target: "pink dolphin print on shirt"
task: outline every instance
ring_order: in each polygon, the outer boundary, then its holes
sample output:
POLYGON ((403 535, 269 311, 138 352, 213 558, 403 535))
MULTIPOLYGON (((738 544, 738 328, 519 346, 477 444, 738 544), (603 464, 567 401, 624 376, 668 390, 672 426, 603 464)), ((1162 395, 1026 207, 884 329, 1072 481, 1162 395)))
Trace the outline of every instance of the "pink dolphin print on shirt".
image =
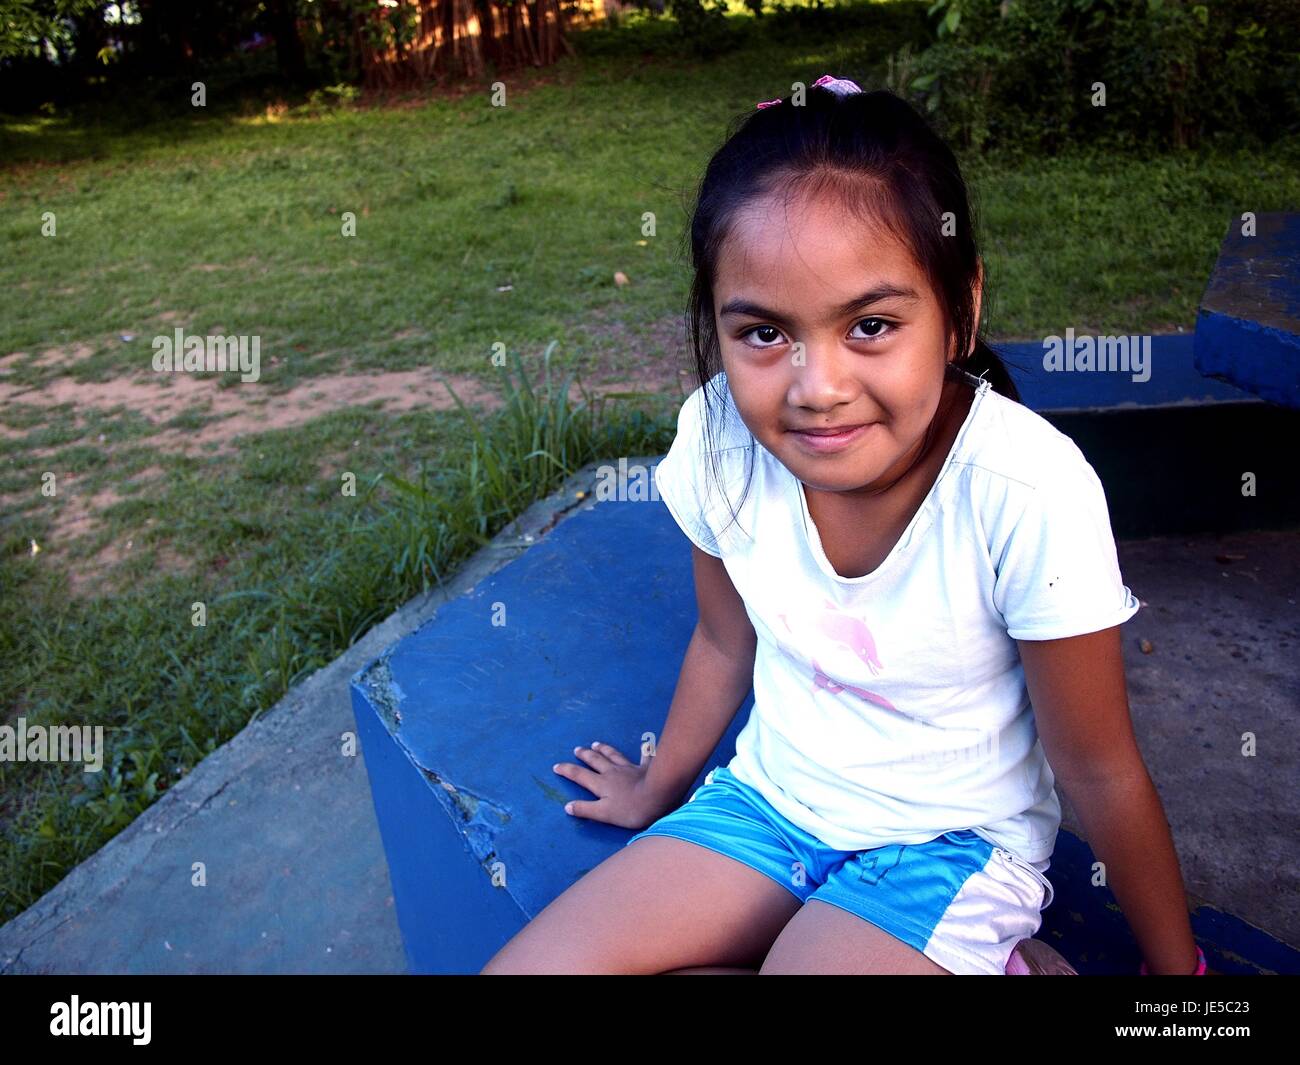
MULTIPOLYGON (((873 675, 878 674, 882 668, 870 630, 861 619, 841 612, 831 601, 824 599, 822 611, 811 616, 811 628, 816 635, 832 644, 845 648, 866 665, 873 675)), ((830 678, 813 659, 812 663, 815 670, 813 692, 824 689, 834 694, 844 691, 849 691, 866 701, 890 710, 898 710, 888 700, 874 692, 848 685, 841 684, 830 678)), ((776 615, 793 636, 794 631, 786 614, 776 615)))
POLYGON ((814 659, 813 664, 816 671, 814 678, 814 692, 819 689, 824 688, 833 694, 837 694, 842 691, 848 691, 867 702, 901 713, 891 702, 874 692, 848 685, 844 685, 835 681, 822 672, 814 659))

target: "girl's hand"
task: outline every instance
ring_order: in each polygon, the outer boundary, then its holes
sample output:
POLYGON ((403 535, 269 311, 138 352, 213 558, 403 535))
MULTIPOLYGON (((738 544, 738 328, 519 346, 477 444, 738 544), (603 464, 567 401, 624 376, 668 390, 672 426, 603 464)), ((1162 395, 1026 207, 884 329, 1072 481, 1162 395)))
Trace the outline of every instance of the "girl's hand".
POLYGON ((572 815, 633 829, 645 828, 668 810, 663 797, 652 793, 645 783, 651 755, 643 748, 641 764, 634 764, 613 746, 596 742, 589 748, 575 747, 575 753, 587 765, 581 766, 570 763, 557 763, 553 768, 556 773, 580 785, 599 797, 595 800, 573 800, 564 807, 572 815))

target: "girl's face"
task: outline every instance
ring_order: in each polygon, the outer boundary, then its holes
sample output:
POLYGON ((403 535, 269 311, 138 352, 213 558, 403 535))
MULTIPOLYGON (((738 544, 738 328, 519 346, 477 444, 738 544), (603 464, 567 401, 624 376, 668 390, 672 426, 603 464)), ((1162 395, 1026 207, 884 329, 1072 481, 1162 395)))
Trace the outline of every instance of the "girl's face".
POLYGON ((829 492, 867 491, 889 483, 911 463, 936 412, 944 388, 946 352, 942 312, 930 285, 907 249, 882 227, 862 227, 834 198, 804 199, 785 208, 780 201, 762 201, 740 216, 720 254, 714 289, 715 320, 723 365, 738 412, 756 439, 808 487, 829 492), (833 437, 813 432, 840 429, 833 437))

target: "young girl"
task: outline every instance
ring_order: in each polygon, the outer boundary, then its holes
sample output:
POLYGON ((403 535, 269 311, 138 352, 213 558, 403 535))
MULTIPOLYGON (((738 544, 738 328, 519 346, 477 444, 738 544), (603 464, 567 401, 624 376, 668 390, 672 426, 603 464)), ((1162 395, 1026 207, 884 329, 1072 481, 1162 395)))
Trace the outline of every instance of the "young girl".
POLYGON ((1045 876, 1061 818, 1054 783, 1062 782, 1153 974, 1204 972, 1204 958, 1191 936, 1180 871, 1162 808, 1135 743, 1128 712, 1119 631, 1139 605, 1121 579, 1102 484, 1074 443, 1021 403, 1005 367, 977 334, 984 283, 965 187, 953 154, 904 100, 825 75, 804 93, 759 104, 708 163, 690 230, 695 276, 689 315, 700 385, 681 408, 676 439, 655 473, 659 494, 692 543, 699 616, 659 744, 636 764, 607 743, 574 749, 581 762, 554 768, 598 797, 566 806, 571 814, 642 831, 551 903, 491 960, 482 972, 1004 973, 1018 943, 1036 933, 1053 889, 1045 876), (730 762, 681 802, 752 686, 755 706, 730 762))

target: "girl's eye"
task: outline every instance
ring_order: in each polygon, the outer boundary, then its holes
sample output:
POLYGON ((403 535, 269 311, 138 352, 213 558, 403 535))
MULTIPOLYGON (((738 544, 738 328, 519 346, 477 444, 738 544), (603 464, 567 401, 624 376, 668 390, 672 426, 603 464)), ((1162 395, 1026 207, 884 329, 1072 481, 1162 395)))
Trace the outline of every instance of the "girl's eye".
MULTIPOLYGON (((781 331, 772 325, 760 325, 746 331, 740 335, 740 339, 752 347, 762 349, 778 345, 782 339, 781 331), (767 343, 755 343, 750 338, 756 338, 767 343)), ((871 331, 859 338, 873 341, 882 339, 894 329, 893 325, 880 318, 867 318, 856 323, 855 328, 863 327, 871 331)))
POLYGON ((872 332, 864 338, 871 340, 879 340, 884 336, 892 329, 892 325, 879 318, 866 318, 857 323, 857 326, 875 326, 880 328, 876 331, 872 332))
POLYGON ((767 325, 763 325, 752 328, 741 334, 740 339, 754 347, 763 348, 775 346, 781 336, 780 330, 773 326, 767 325), (749 338, 755 336, 760 333, 771 334, 776 334, 775 338, 769 335, 762 338, 771 342, 764 344, 751 344, 749 338))

